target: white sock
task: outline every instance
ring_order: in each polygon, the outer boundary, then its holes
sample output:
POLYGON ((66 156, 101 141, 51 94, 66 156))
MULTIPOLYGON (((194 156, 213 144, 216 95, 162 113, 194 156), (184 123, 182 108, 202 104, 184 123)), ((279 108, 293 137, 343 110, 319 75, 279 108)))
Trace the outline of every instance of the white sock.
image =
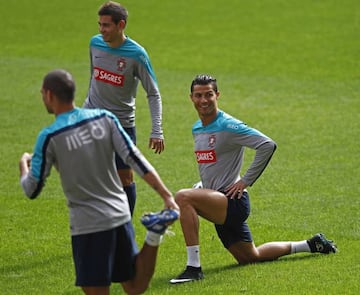
POLYGON ((200 261, 200 252, 199 245, 193 245, 195 246, 190 246, 186 247, 187 249, 187 264, 188 266, 199 267, 201 266, 200 261))
POLYGON ((293 254, 301 252, 311 252, 311 250, 306 240, 302 241, 296 242, 291 242, 291 254, 293 254))
POLYGON ((151 231, 147 231, 145 241, 148 245, 153 246, 159 246, 160 242, 161 243, 163 237, 164 236, 157 233, 155 233, 151 231))

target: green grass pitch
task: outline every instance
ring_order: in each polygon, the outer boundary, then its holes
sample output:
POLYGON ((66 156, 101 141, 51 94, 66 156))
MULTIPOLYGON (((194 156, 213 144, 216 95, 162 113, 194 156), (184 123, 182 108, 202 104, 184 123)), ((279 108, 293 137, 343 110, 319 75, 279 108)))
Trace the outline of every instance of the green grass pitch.
MULTIPOLYGON (((137 127, 139 147, 158 170, 164 181, 173 192, 192 185, 198 178, 193 151, 191 127, 197 116, 188 97, 190 82, 197 73, 209 73, 218 78, 220 94, 219 107, 263 132, 277 141, 278 149, 266 171, 250 190, 252 213, 249 222, 256 244, 274 240, 296 240, 305 239, 320 231, 335 240, 340 250, 336 255, 316 255, 300 254, 273 262, 239 267, 221 245, 211 224, 201 219, 201 259, 206 279, 196 283, 172 286, 167 282, 184 269, 186 261, 186 252, 179 222, 173 225, 174 237, 166 237, 160 249, 156 273, 146 294, 358 294, 360 266, 359 136, 360 128, 360 2, 356 0, 305 0, 301 1, 267 0, 189 1, 123 0, 129 11, 127 34, 147 48, 156 73, 162 94, 166 151, 159 156, 146 149, 150 127, 149 111, 143 89, 139 89, 137 100, 137 127)), ((40 95, 41 82, 45 73, 54 68, 65 68, 73 74, 77 84, 77 105, 81 106, 86 95, 89 78, 88 44, 91 36, 97 32, 97 10, 102 1, 38 0, 0 1, 0 41, 0 290, 0 294, 83 294, 75 285, 68 226, 68 213, 57 173, 54 169, 39 199, 31 201, 24 196, 19 185, 18 160, 24 151, 31 151, 38 131, 54 119, 45 112, 40 95)), ((161 200, 137 177, 138 199, 134 220, 139 246, 143 241, 145 233, 138 219, 143 212, 161 209, 161 200)), ((119 285, 112 285, 112 294, 122 294, 119 285)), ((249 164, 253 154, 248 151, 245 161, 249 164)))

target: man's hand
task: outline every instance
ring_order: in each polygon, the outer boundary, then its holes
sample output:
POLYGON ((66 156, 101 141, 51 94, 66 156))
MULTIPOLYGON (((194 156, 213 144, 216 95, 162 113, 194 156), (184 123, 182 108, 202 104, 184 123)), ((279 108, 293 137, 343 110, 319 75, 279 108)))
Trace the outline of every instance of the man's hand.
POLYGON ((164 199, 164 207, 166 208, 175 210, 180 211, 180 210, 177 204, 172 196, 171 197, 164 199))
POLYGON ((150 138, 149 143, 149 148, 150 148, 156 151, 154 152, 159 154, 164 151, 164 141, 163 139, 155 138, 150 138))
POLYGON ((234 198, 241 198, 244 190, 247 186, 242 180, 239 180, 239 181, 235 183, 228 188, 226 193, 226 197, 233 199, 234 198))
POLYGON ((26 175, 29 171, 31 161, 32 157, 32 154, 25 152, 21 157, 19 163, 20 176, 22 176, 26 175))

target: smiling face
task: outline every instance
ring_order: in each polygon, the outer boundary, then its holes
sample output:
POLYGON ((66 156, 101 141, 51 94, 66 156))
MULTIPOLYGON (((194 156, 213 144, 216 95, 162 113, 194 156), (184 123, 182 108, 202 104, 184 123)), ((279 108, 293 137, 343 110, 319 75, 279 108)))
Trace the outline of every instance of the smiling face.
POLYGON ((99 31, 102 35, 104 41, 108 43, 110 47, 116 47, 120 45, 123 41, 125 39, 124 32, 125 25, 125 21, 121 20, 120 20, 118 24, 115 23, 110 15, 100 15, 99 18, 98 23, 99 27, 99 31))
POLYGON ((218 110, 217 103, 218 98, 220 94, 219 92, 214 90, 212 83, 204 85, 194 85, 190 97, 194 105, 194 106, 198 113, 200 118, 204 125, 208 124, 215 119, 218 110))

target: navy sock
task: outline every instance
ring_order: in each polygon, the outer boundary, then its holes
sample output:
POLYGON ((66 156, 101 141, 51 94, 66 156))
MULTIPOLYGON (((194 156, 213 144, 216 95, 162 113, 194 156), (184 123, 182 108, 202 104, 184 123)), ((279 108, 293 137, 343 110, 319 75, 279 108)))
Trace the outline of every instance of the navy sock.
POLYGON ((124 191, 126 192, 129 204, 131 215, 132 217, 134 211, 136 200, 136 187, 135 183, 132 183, 128 186, 124 186, 124 191))

